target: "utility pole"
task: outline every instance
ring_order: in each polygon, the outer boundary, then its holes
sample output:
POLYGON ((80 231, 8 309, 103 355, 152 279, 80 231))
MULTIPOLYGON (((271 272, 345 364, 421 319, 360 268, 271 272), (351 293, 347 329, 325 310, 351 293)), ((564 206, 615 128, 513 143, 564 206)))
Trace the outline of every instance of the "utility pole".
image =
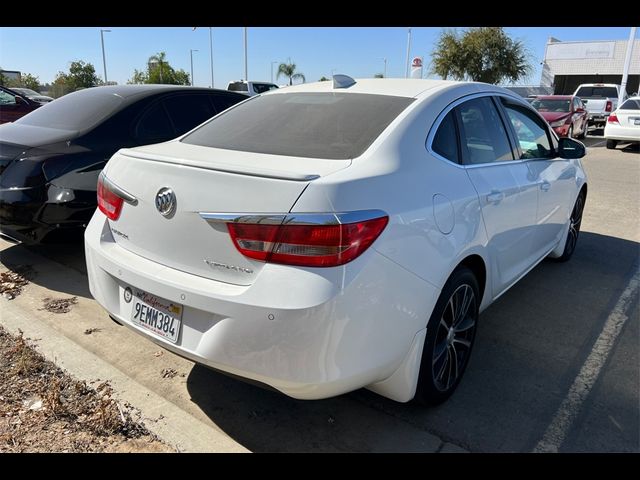
POLYGON ((383 58, 384 65, 384 69, 383 78, 387 78, 387 58, 383 58))
POLYGON ((101 29, 100 31, 101 35, 101 39, 102 53, 103 59, 104 79, 104 83, 107 84, 107 76, 106 61, 104 43, 103 33, 106 32, 111 32, 111 30, 105 29, 101 29))
POLYGON ((620 106, 626 96, 626 88, 631 60, 632 51, 635 41, 636 31, 636 27, 631 27, 630 34, 626 50, 626 53, 622 79, 620 97, 618 102, 618 106, 620 106))
POLYGON ((408 28, 407 52, 406 55, 406 65, 405 78, 408 78, 409 76, 410 53, 411 45, 411 28, 408 28))
POLYGON ((280 62, 276 61, 272 61, 270 65, 271 81, 271 83, 274 83, 273 66, 274 64, 278 64, 280 62))
POLYGON ((194 49, 190 49, 190 53, 191 69, 191 81, 190 83, 192 87, 194 84, 193 64, 193 52, 197 52, 200 50, 194 49))

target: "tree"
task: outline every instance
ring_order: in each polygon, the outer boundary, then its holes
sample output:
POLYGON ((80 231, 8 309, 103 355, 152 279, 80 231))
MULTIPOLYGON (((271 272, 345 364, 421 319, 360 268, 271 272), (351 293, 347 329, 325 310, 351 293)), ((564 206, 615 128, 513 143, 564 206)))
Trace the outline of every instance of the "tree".
POLYGON ((86 63, 81 60, 78 61, 71 62, 67 81, 70 87, 74 90, 81 88, 88 88, 96 86, 102 82, 96 74, 94 66, 90 63, 86 63))
POLYGON ((162 84, 185 85, 190 85, 190 81, 189 74, 182 69, 176 71, 169 63, 166 59, 166 52, 160 52, 149 57, 146 69, 142 71, 135 69, 132 78, 127 82, 130 84, 162 84))
POLYGON ((329 81, 329 79, 327 77, 323 76, 318 80, 321 81, 329 81))
POLYGON ((35 91, 39 92, 40 88, 39 78, 35 76, 28 73, 23 73, 25 74, 21 74, 20 80, 10 80, 8 83, 9 87, 19 87, 28 88, 35 91))
POLYGON ((303 83, 306 81, 304 74, 296 71, 296 64, 294 63, 284 64, 286 63, 281 63, 278 68, 277 77, 278 78, 283 75, 289 78, 289 85, 292 85, 294 79, 301 79, 303 83))
POLYGON ((501 27, 480 27, 468 29, 461 36, 458 32, 450 30, 442 32, 437 43, 435 50, 432 54, 433 72, 445 79, 451 77, 457 80, 470 79, 474 81, 496 84, 506 80, 514 82, 528 76, 533 68, 527 59, 528 54, 522 41, 510 39, 501 27))
POLYGON ((376 73, 374 76, 374 78, 384 78, 384 75, 381 73, 376 73))
POLYGON ((0 69, 0 85, 2 86, 6 86, 8 82, 9 79, 2 73, 1 68, 0 69))

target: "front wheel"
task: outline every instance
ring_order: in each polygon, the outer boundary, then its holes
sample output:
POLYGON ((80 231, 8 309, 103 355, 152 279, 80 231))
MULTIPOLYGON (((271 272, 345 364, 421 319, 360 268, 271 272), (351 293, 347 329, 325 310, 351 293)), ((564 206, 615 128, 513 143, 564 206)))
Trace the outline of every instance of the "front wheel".
POLYGON ((585 202, 585 195, 582 191, 578 197, 574 206, 570 219, 570 223, 564 250, 562 255, 554 260, 558 262, 564 262, 569 260, 572 256, 575 250, 577 244, 585 202))
POLYGON ((615 140, 608 140, 610 139, 606 140, 606 148, 609 149, 615 149, 617 145, 618 142, 615 140))
POLYGON ((478 283, 473 273, 467 267, 459 267, 453 273, 445 285, 438 300, 428 323, 415 400, 423 404, 436 405, 443 402, 450 397, 458 385, 466 369, 474 342, 479 313, 480 296, 478 283))

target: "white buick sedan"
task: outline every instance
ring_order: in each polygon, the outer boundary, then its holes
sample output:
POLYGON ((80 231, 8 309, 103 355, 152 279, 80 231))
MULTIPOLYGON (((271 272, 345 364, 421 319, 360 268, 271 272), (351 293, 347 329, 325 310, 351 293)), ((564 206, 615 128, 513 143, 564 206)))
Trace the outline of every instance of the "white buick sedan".
POLYGON ((546 257, 567 261, 575 250, 587 192, 586 177, 580 161, 586 152, 583 144, 570 138, 558 139, 543 118, 522 99, 505 89, 486 84, 404 79, 363 79, 335 76, 334 81, 299 85, 253 97, 229 109, 174 141, 116 152, 105 168, 98 184, 98 208, 85 232, 86 256, 91 293, 113 319, 179 355, 221 371, 258 381, 298 399, 322 399, 364 387, 401 403, 414 399, 430 404, 442 402, 455 390, 468 364, 481 312, 546 257))

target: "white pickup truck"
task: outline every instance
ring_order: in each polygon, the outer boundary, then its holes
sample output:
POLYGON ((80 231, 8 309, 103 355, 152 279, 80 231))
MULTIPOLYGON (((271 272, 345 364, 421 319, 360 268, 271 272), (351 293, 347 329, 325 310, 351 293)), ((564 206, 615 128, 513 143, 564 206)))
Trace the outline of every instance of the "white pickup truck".
POLYGON ((595 125, 599 128, 604 128, 608 117, 617 107, 619 100, 623 101, 626 97, 626 91, 621 98, 620 91, 622 86, 614 84, 589 83, 579 85, 573 95, 579 97, 585 105, 588 112, 588 125, 595 125))

